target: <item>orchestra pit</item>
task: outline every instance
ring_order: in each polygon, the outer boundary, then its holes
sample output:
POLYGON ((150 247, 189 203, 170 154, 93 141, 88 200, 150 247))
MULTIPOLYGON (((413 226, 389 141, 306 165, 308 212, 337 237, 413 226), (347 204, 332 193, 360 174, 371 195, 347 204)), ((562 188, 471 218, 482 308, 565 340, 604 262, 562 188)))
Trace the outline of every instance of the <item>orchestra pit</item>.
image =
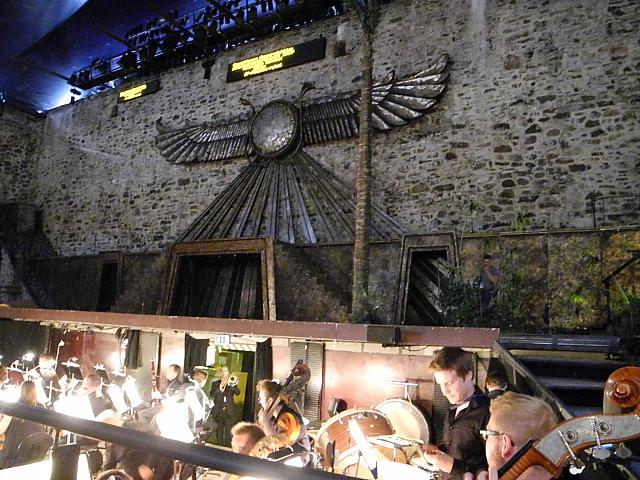
POLYGON ((640 67, 640 11, 636 0, 149 0, 50 0, 3 3, 0 57, 0 480, 374 479, 395 480, 640 479, 640 67))

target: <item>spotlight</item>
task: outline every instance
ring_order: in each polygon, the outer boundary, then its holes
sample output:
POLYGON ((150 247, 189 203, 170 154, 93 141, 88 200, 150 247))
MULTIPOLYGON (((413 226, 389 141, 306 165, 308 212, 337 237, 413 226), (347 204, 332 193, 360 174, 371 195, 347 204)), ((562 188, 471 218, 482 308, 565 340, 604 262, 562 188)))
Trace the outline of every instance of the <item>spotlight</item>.
POLYGON ((92 65, 100 74, 105 75, 110 71, 110 63, 105 60, 95 59, 92 63, 92 65))
POLYGON ((137 55, 135 51, 130 50, 123 54, 117 62, 120 67, 124 70, 134 70, 137 66, 137 55))
POLYGON ((22 360, 25 361, 29 362, 33 362, 34 356, 35 356, 32 352, 28 352, 23 355, 22 360))

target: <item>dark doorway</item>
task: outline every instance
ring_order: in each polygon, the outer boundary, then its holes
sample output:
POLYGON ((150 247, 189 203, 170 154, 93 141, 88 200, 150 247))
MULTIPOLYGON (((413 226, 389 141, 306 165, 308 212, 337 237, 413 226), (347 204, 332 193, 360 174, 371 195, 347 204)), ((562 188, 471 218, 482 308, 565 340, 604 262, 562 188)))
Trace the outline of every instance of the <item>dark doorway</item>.
POLYGON ((447 251, 443 249, 434 249, 430 250, 415 250, 411 252, 409 282, 407 292, 404 324, 413 325, 440 325, 441 319, 439 301, 441 281, 447 277, 447 251))
POLYGON ((263 319, 263 304, 262 281, 261 254, 255 254, 188 255, 180 257, 177 272, 177 278, 169 314, 174 315, 203 316, 223 318, 263 319))
POLYGON ((117 262, 103 262, 101 265, 101 270, 96 307, 96 311, 103 312, 107 312, 115 305, 118 294, 118 274, 119 270, 117 262))

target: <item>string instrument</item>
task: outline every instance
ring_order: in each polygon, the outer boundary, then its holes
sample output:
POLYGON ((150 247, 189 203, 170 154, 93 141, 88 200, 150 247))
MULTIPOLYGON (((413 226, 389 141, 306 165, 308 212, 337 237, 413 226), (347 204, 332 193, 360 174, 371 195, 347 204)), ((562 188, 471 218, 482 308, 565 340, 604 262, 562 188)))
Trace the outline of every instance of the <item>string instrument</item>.
POLYGON ((155 360, 151 359, 151 406, 159 405, 161 398, 162 400, 162 395, 158 388, 158 378, 156 369, 155 364, 155 360))
POLYGON ((632 452, 622 443, 640 438, 640 367, 624 367, 613 372, 605 384, 605 398, 622 408, 630 410, 630 413, 613 415, 592 415, 577 417, 563 422, 538 441, 531 441, 527 444, 498 471, 498 475, 501 480, 515 480, 530 467, 536 465, 543 467, 555 478, 559 476, 566 465, 570 463, 570 473, 578 474, 586 467, 578 454, 591 447, 591 456, 600 460, 605 460, 610 457, 612 452, 603 445, 618 445, 614 454, 620 458, 628 458, 632 452))

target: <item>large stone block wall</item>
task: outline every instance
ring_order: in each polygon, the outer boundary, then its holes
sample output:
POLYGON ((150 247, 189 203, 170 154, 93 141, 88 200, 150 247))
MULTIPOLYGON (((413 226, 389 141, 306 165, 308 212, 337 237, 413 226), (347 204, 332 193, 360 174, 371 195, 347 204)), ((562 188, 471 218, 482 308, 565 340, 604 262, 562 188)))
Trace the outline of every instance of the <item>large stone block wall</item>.
MULTIPOLYGON (((473 228, 483 230, 510 230, 518 214, 529 214, 532 228, 591 227, 593 220, 587 195, 594 190, 605 196, 640 193, 639 126, 638 117, 640 53, 640 11, 635 0, 558 0, 551 2, 520 0, 443 0, 437 1, 397 0, 384 6, 375 45, 375 77, 380 78, 392 68, 400 77, 419 70, 445 51, 451 58, 449 91, 430 115, 412 125, 374 136, 374 199, 410 233, 425 233, 470 228, 469 203, 477 204, 473 228)), ((155 120, 160 116, 169 127, 186 122, 223 121, 249 113, 239 100, 243 97, 258 106, 278 97, 294 100, 303 81, 312 81, 317 88, 308 95, 322 97, 358 88, 360 27, 352 15, 321 22, 219 55, 207 81, 198 62, 160 74, 160 92, 119 106, 115 117, 116 92, 110 92, 48 112, 38 145, 33 152, 15 134, 8 150, 15 153, 11 166, 24 154, 33 170, 32 184, 7 193, 11 201, 30 191, 28 200, 42 206, 44 230, 62 255, 87 254, 116 249, 138 252, 158 251, 175 239, 248 162, 243 158, 213 164, 171 165, 154 148, 155 120), (230 62, 321 36, 328 37, 327 59, 243 81, 225 84, 226 68, 230 62), (347 55, 334 59, 332 52, 339 24, 344 24, 347 55)), ((348 182, 353 180, 356 140, 309 147, 307 151, 348 182)), ((597 222, 609 225, 637 224, 640 217, 640 202, 636 196, 598 202, 597 222)))
POLYGON ((6 106, 0 108, 0 204, 15 202, 29 202, 33 197, 33 190, 35 186, 34 165, 37 159, 34 155, 38 140, 41 136, 43 119, 32 117, 6 106))

